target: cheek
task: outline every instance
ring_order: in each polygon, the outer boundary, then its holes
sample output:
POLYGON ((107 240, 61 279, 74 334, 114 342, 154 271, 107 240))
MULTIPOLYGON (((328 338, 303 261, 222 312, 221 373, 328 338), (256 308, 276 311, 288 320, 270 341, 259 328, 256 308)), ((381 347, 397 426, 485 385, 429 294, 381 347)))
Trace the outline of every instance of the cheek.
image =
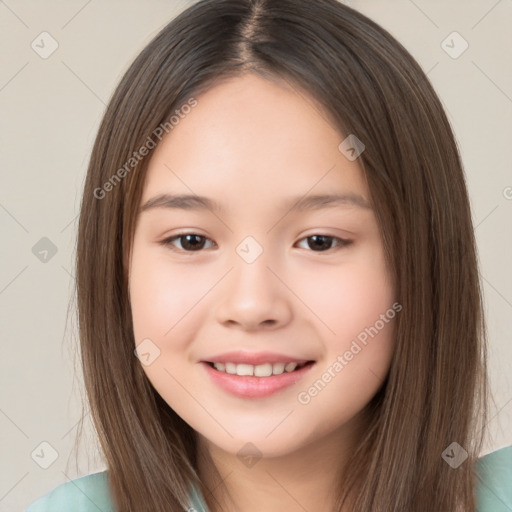
MULTIPOLYGON (((142 243, 138 245, 135 239, 133 250, 129 285, 135 344, 144 347, 144 351, 150 353, 150 364, 143 364, 143 370, 154 387, 167 403, 178 411, 187 410, 190 405, 189 397, 183 390, 181 383, 188 382, 188 374, 190 370, 183 357, 194 334, 194 315, 200 315, 201 300, 213 283, 205 282, 187 265, 172 265, 166 252, 149 248, 142 243), (147 339, 152 340, 148 345, 147 339)), ((187 389, 192 391, 196 388, 189 383, 187 389)))
POLYGON ((393 307, 393 297, 384 280, 380 288, 373 283, 365 290, 360 286, 355 288, 356 293, 352 294, 347 301, 342 297, 338 300, 338 308, 334 308, 331 317, 326 317, 336 334, 324 338, 325 354, 319 364, 318 371, 302 385, 296 398, 300 404, 304 425, 308 425, 317 434, 330 432, 356 417, 372 399, 383 383, 389 369, 394 350, 394 329, 396 316, 400 313, 393 307), (319 428, 314 417, 323 418, 319 428))
POLYGON ((306 303, 327 328, 325 339, 335 344, 337 348, 343 348, 344 341, 354 338, 377 321, 391 308, 394 301, 393 287, 382 259, 361 259, 338 267, 318 267, 313 274, 314 279, 306 275, 299 277, 298 293, 307 298, 306 303))
POLYGON ((395 319, 401 308, 394 305, 394 289, 382 255, 377 248, 375 252, 368 251, 368 258, 360 257, 335 269, 331 267, 319 268, 315 271, 314 287, 311 286, 311 279, 304 277, 304 283, 308 282, 310 307, 328 329, 324 329, 324 353, 317 376, 302 387, 304 394, 299 402, 304 404, 314 402, 307 410, 317 408, 327 414, 327 410, 333 410, 333 424, 342 417, 346 419, 362 408, 378 390, 389 368, 393 352, 395 319))
POLYGON ((142 339, 147 338, 154 339, 159 346, 165 340, 171 340, 188 339, 183 330, 187 325, 186 317, 194 313, 194 309, 198 307, 201 299, 212 285, 198 278, 197 274, 192 270, 192 266, 184 265, 180 267, 171 265, 164 251, 152 251, 134 248, 130 279, 130 296, 135 338, 137 344, 142 339), (173 336, 173 332, 180 332, 180 336, 173 336))

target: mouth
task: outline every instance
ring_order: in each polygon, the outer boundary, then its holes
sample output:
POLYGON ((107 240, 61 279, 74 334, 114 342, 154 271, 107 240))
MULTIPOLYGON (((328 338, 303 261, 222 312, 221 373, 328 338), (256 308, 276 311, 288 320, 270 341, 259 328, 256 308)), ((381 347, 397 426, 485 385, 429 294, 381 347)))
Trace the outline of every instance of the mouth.
POLYGON ((266 398, 294 385, 300 381, 317 363, 312 360, 307 361, 271 362, 254 365, 246 363, 223 362, 217 361, 202 361, 201 364, 212 383, 231 396, 248 399, 266 398))

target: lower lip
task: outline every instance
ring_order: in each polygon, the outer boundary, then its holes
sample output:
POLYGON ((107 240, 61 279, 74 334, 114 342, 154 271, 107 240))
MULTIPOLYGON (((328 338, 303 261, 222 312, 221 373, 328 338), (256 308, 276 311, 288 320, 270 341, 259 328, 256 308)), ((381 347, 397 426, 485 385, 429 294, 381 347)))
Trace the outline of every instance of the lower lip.
POLYGON ((222 389, 235 396, 243 398, 261 398, 270 396, 296 383, 300 380, 308 373, 315 363, 309 363, 298 370, 291 372, 284 372, 283 374, 266 377, 240 376, 216 370, 207 363, 203 362, 202 364, 212 381, 222 389))

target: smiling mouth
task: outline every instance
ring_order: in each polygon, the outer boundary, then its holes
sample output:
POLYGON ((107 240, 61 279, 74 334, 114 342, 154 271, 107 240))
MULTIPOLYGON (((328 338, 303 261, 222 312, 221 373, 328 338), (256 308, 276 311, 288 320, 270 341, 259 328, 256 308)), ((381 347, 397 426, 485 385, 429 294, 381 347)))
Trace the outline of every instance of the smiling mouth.
POLYGON ((298 363, 294 362, 282 363, 266 363, 255 365, 242 363, 238 364, 228 362, 224 363, 220 362, 208 362, 207 360, 206 364, 221 373, 225 373, 238 376, 261 377, 265 377, 276 376, 297 371, 307 366, 314 364, 314 361, 309 361, 298 363))

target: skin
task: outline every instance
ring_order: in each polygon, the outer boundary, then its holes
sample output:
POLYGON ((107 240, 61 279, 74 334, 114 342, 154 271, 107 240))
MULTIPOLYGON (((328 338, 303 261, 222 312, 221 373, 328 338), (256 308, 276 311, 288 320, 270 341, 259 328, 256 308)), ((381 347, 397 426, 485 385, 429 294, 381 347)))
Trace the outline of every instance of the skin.
POLYGON ((139 215, 132 248, 129 283, 136 345, 148 337, 161 354, 143 371, 164 400, 199 434, 200 476, 214 495, 206 497, 212 511, 277 511, 332 510, 336 478, 341 478, 345 460, 364 428, 363 410, 380 386, 388 370, 393 350, 393 319, 387 323, 308 404, 300 403, 297 397, 319 379, 365 328, 371 326, 394 304, 394 294, 374 210, 344 205, 308 211, 287 213, 282 209, 286 198, 325 193, 355 193, 370 201, 369 190, 358 160, 351 161, 337 148, 344 138, 311 98, 287 84, 250 74, 223 82, 196 98, 199 104, 164 138, 151 156, 141 204, 162 193, 202 194, 223 203, 224 212, 162 208, 150 208, 139 215), (234 397, 212 384, 201 361, 212 355, 240 348, 249 351, 271 351, 317 361, 304 379, 269 397, 253 399, 234 397), (248 235, 254 237, 264 251, 252 264, 245 262, 235 250, 248 235), (248 441, 257 447, 263 457, 250 467, 236 455, 248 441), (307 238, 317 234, 352 240, 349 246, 338 246, 335 238, 321 250, 307 238), (186 240, 178 238, 166 246, 159 243, 184 232, 200 235, 198 251, 190 250, 186 240), (205 453, 209 453, 222 480, 221 486, 211 467, 205 453))

